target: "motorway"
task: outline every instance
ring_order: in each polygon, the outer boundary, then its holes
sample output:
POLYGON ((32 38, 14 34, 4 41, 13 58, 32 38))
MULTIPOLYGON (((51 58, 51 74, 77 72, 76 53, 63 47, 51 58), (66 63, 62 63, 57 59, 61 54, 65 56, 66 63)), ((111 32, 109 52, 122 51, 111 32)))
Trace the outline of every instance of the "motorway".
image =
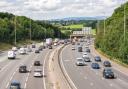
POLYGON ((10 84, 12 80, 16 80, 20 81, 21 85, 21 88, 24 89, 45 89, 45 85, 44 87, 45 82, 45 78, 44 77, 42 78, 37 78, 33 77, 34 71, 34 69, 38 68, 42 69, 44 75, 45 73, 45 71, 43 71, 44 67, 44 63, 50 54, 50 52, 51 52, 57 47, 52 48, 54 49, 47 49, 49 48, 43 49, 44 50, 39 52, 41 53, 37 54, 36 54, 34 50, 36 49, 33 49, 33 52, 30 53, 30 52, 25 55, 20 55, 17 51, 17 55, 15 60, 8 60, 7 55, 6 53, 0 56, 1 61, 0 62, 0 89, 9 89, 10 84), (28 72, 26 73, 19 73, 19 69, 18 71, 20 65, 24 64, 28 67, 27 68, 28 72), (35 60, 37 60, 41 62, 42 66, 33 66, 33 64, 35 60))
MULTIPOLYGON (((91 59, 92 62, 88 62, 86 66, 76 66, 76 58, 81 57, 82 57, 82 53, 78 52, 77 47, 79 46, 75 45, 76 50, 72 50, 72 46, 71 44, 67 46, 62 50, 62 51, 60 55, 60 60, 62 61, 60 61, 63 68, 63 70, 69 81, 72 87, 71 89, 128 89, 128 75, 126 75, 121 72, 117 69, 115 69, 112 65, 114 73, 116 77, 115 79, 105 79, 102 74, 103 69, 104 69, 102 61, 100 64, 99 62, 101 68, 99 69, 92 69, 91 67, 91 63, 94 62, 94 56, 96 55, 98 55, 94 52, 89 53, 89 55, 91 59)), ((92 46, 93 45, 88 46, 90 47, 91 51, 93 51, 92 46)), ((85 43, 83 47, 84 49, 85 52, 85 43)), ((101 60, 103 61, 104 59, 101 60)))

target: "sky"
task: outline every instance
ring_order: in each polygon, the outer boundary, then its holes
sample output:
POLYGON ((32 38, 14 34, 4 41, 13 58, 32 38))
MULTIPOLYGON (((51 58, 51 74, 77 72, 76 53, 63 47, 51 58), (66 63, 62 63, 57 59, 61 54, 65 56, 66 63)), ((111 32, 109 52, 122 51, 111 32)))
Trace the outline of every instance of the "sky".
POLYGON ((22 16, 26 16, 35 20, 42 20, 53 19, 57 19, 69 17, 86 17, 103 16, 111 16, 115 8, 119 7, 122 4, 128 0, 0 0, 0 12, 7 12, 12 13, 16 15, 22 16))

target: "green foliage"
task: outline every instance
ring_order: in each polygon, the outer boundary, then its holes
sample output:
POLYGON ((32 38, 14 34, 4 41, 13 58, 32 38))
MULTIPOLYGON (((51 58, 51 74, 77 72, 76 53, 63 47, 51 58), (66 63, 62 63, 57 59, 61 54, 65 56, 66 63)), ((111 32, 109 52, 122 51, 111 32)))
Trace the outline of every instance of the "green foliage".
POLYGON ((121 6, 115 10, 112 16, 106 19, 106 30, 104 33, 104 23, 105 22, 101 21, 100 20, 99 29, 97 29, 97 33, 96 40, 95 44, 97 48, 101 49, 102 51, 114 58, 115 58, 120 61, 124 63, 128 64, 128 3, 125 4, 126 10, 125 8, 126 14, 125 13, 126 18, 126 22, 125 26, 126 25, 125 29, 126 27, 125 36, 124 34, 124 5, 121 6), (125 40, 124 38, 125 37, 125 40))
POLYGON ((17 41, 22 41, 26 40, 30 38, 30 26, 31 28, 32 35, 32 40, 42 40, 47 37, 53 37, 51 38, 57 37, 61 37, 57 34, 61 34, 61 33, 58 27, 51 25, 42 21, 35 21, 31 19, 24 16, 14 16, 13 14, 5 13, 0 13, 0 42, 4 42, 8 43, 13 44, 15 35, 15 27, 16 29, 17 36, 17 41), (31 26, 30 24, 31 22, 31 26))

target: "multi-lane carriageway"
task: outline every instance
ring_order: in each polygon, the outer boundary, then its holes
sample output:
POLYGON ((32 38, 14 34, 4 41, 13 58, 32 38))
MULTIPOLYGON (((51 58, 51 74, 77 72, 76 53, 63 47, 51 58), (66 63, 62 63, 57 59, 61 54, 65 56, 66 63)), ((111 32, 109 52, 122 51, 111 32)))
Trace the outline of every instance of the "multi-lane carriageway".
MULTIPOLYGON (((54 76, 60 78, 65 78, 65 80, 61 79, 59 79, 63 81, 59 81, 60 85, 59 88, 62 89, 115 89, 128 89, 128 74, 124 74, 126 73, 120 71, 112 65, 112 67, 117 78, 113 79, 107 79, 103 78, 102 73, 103 68, 102 62, 98 64, 100 64, 101 69, 97 70, 91 68, 91 62, 87 63, 87 66, 76 66, 75 64, 76 60, 74 60, 78 57, 82 57, 82 53, 79 53, 77 50, 77 45, 75 45, 76 50, 72 50, 72 45, 71 44, 67 45, 59 52, 57 53, 55 50, 62 47, 59 47, 64 45, 56 46, 54 46, 53 49, 45 49, 38 54, 33 53, 35 49, 33 49, 33 52, 29 53, 25 55, 20 55, 17 51, 17 56, 15 60, 8 60, 7 57, 6 52, 0 55, 0 89, 9 89, 10 82, 13 80, 19 80, 23 89, 57 89, 57 87, 55 86, 50 88, 50 87, 47 86, 52 84, 47 84, 48 82, 46 81, 56 81, 55 79, 53 80, 47 80, 49 74, 47 73, 49 72, 47 63, 49 62, 48 60, 52 52, 55 52, 56 54, 56 57, 54 54, 54 60, 58 61, 54 67, 54 71, 57 71, 57 74, 56 72, 54 76), (34 71, 35 68, 41 68, 45 76, 42 78, 37 78, 33 77, 34 71), (27 65, 28 73, 19 73, 18 69, 20 65, 21 65, 23 64, 27 65), (39 60, 41 62, 42 66, 35 67, 33 64, 35 60, 39 60), (57 55, 59 55, 59 59, 58 60, 58 56, 57 55), (61 86, 64 84, 65 84, 65 86, 61 86), (58 72, 57 69, 58 70, 60 71, 58 72), (57 64, 57 68, 56 66, 57 64)), ((94 50, 92 45, 89 45, 91 52, 89 55, 91 59, 92 62, 94 62, 94 56, 98 54, 93 51, 94 50)), ((83 44, 83 48, 85 51, 84 44, 86 43, 82 43, 83 44)), ((103 58, 102 61, 104 60, 103 58)))

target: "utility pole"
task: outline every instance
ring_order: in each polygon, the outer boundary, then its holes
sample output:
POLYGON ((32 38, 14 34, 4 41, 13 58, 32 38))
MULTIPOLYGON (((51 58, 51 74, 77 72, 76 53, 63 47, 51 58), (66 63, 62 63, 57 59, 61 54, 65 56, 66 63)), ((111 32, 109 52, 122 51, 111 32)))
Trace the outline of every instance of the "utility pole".
POLYGON ((15 18, 14 17, 15 20, 14 21, 15 25, 14 23, 15 27, 15 47, 17 43, 17 38, 16 40, 17 36, 16 33, 17 35, 16 26, 16 22, 17 24, 16 19, 16 15, 15 18))
POLYGON ((31 18, 30 20, 30 42, 31 40, 31 32, 32 28, 31 27, 32 27, 31 22, 31 18))

